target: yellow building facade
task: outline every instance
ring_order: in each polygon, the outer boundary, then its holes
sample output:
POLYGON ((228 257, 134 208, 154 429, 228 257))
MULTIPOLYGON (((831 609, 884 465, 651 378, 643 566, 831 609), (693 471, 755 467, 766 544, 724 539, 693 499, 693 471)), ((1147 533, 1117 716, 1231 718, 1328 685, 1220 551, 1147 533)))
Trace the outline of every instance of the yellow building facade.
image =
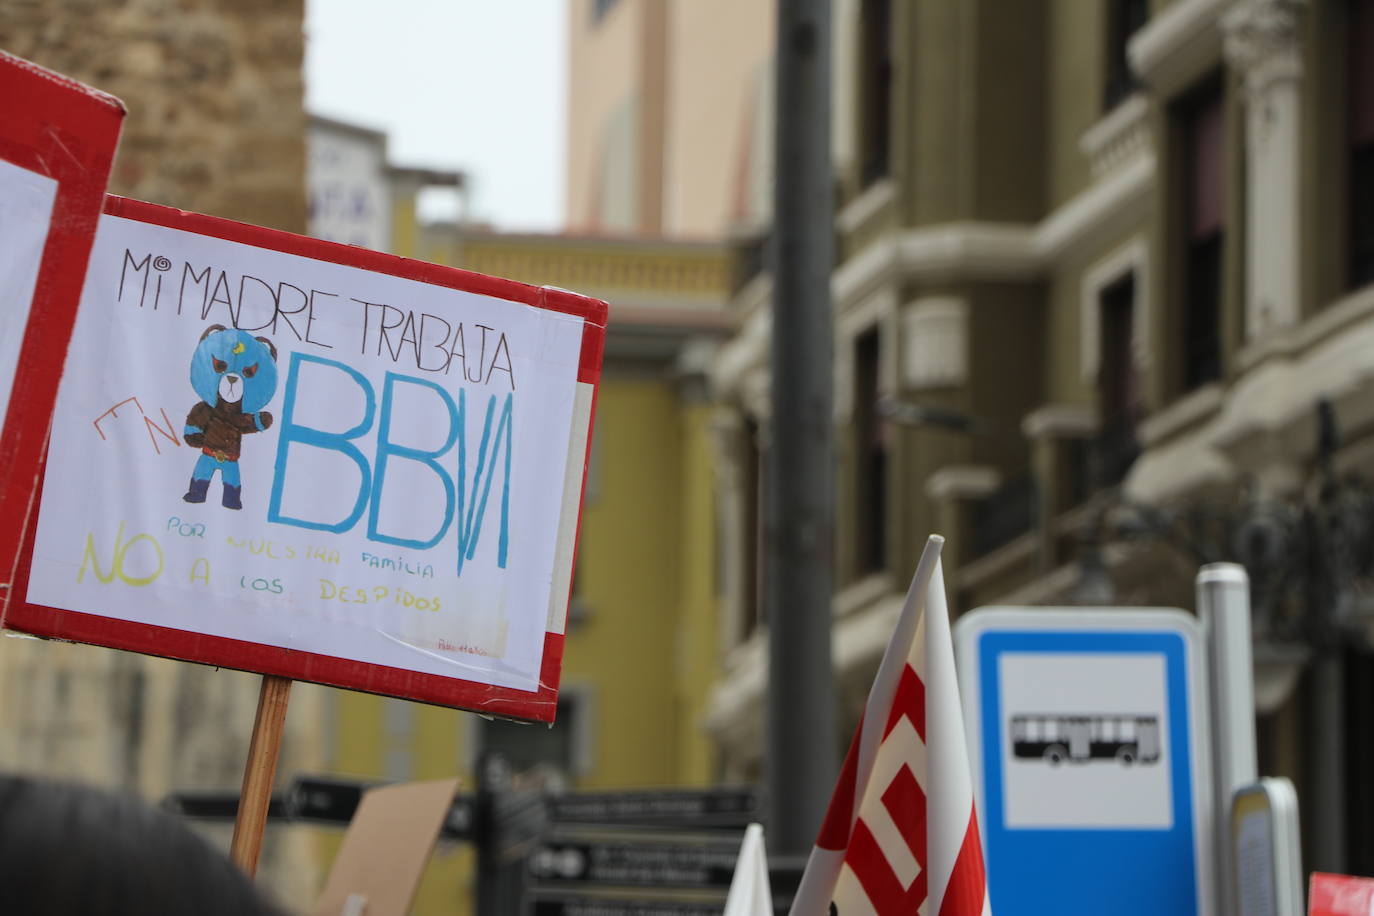
MULTIPOLYGON (((330 699, 331 773, 381 782, 460 776, 468 792, 478 785, 478 764, 485 751, 501 752, 511 762, 518 784, 548 788, 608 790, 710 784, 716 765, 701 725, 710 684, 718 677, 712 445, 712 411, 704 395, 706 358, 728 326, 722 318, 732 279, 730 248, 723 245, 647 240, 493 234, 440 225, 395 232, 394 239, 414 239, 416 249, 396 253, 536 284, 562 286, 609 300, 611 315, 585 493, 573 597, 569 616, 558 720, 553 727, 489 721, 475 714, 337 690, 330 699)), ((465 913, 475 897, 474 850, 456 845, 441 847, 423 881, 416 914, 465 913)), ((413 220, 413 201, 399 193, 395 199, 398 221, 413 220)), ((323 857, 331 860, 340 836, 323 838, 323 857)))
MULTIPOLYGON (((728 304, 739 290, 742 241, 757 232, 767 209, 772 4, 572 0, 569 19, 568 233, 559 235, 513 234, 418 220, 415 197, 430 177, 414 170, 390 169, 393 253, 539 285, 555 286, 604 299, 610 309, 565 649, 558 720, 552 728, 487 721, 477 715, 337 691, 330 712, 331 773, 364 779, 401 780, 457 775, 473 791, 485 751, 498 751, 510 760, 517 785, 558 791, 707 786, 726 772, 705 727, 712 686, 722 677, 725 576, 721 570, 720 449, 732 436, 711 403, 709 376, 720 346, 737 328, 728 304), (711 54, 712 69, 689 57, 667 60, 661 52, 670 42, 711 54)), ((475 907, 477 862, 471 845, 441 846, 422 883, 416 914, 463 914, 475 907)), ((338 837, 324 839, 324 856, 331 859, 338 837)))

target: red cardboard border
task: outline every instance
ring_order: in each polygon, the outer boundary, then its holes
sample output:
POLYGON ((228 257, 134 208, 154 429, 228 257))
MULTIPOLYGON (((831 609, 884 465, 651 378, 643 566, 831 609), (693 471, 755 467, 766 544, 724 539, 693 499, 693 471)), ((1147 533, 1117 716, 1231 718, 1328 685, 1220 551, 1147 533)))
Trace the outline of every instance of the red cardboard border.
MULTIPOLYGON (((538 691, 525 691, 274 646, 35 605, 14 601, 6 625, 35 635, 87 643, 192 662, 256 672, 502 716, 545 722, 554 721, 565 636, 546 631, 538 691)), ((498 298, 585 318, 578 381, 593 385, 593 406, 588 433, 589 450, 608 306, 603 301, 353 247, 109 195, 104 206, 107 214, 498 298)), ((38 515, 35 511, 27 522, 28 535, 14 587, 16 595, 26 595, 38 515)), ((585 461, 578 511, 578 532, 587 473, 585 461)))
MULTIPOLYGON (((0 159, 58 181, 57 191, 3 430, 0 434, 0 463, 6 478, 0 489, 0 572, 6 585, 14 583, 31 508, 35 503, 48 430, 84 280, 88 258, 126 109, 118 99, 0 50, 0 98, 4 98, 4 117, 0 119, 0 159)), ((10 590, 0 591, 0 626, 5 622, 10 590)))

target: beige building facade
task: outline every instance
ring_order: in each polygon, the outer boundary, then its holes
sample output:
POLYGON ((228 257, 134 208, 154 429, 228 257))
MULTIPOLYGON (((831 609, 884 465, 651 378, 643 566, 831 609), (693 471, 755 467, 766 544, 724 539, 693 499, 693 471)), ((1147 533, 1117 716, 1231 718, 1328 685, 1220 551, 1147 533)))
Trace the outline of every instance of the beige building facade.
POLYGON ((641 0, 569 0, 569 111, 567 227, 571 233, 660 235, 681 240, 721 240, 762 227, 770 208, 773 2, 641 0))
MULTIPOLYGON (((1374 114, 1374 7, 1360 0, 1038 0, 1007 5, 986 0, 835 0, 834 116, 837 261, 832 279, 839 487, 833 649, 846 729, 856 720, 925 535, 947 534, 946 575, 955 614, 987 604, 1193 605, 1192 578, 1202 561, 1246 561, 1255 580, 1257 717, 1262 771, 1294 777, 1304 801, 1310 863, 1342 871, 1374 868, 1371 794, 1363 784, 1374 758, 1358 708, 1374 676, 1363 588, 1369 572, 1368 514, 1319 499, 1324 481, 1353 507, 1367 492, 1349 476, 1370 474, 1371 389, 1370 140, 1374 114), (1326 552, 1354 559, 1314 566, 1294 559, 1326 552)), ((755 778, 762 768, 766 640, 761 616, 759 499, 768 462, 770 278, 766 267, 745 277, 731 305, 737 329, 713 359, 723 573, 722 666, 704 724, 720 748, 723 778, 755 778)))

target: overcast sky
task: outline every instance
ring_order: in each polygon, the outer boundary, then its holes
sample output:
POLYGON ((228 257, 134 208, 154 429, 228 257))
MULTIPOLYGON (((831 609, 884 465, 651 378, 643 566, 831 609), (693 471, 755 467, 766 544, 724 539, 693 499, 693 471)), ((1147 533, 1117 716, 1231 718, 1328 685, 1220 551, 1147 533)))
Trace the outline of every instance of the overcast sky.
MULTIPOLYGON (((306 98, 309 111, 388 132, 393 164, 464 170, 470 178, 472 217, 490 220, 503 229, 554 230, 563 224, 567 2, 556 0, 306 0, 306 98)), ((444 202, 431 199, 425 209, 432 215, 444 202)))

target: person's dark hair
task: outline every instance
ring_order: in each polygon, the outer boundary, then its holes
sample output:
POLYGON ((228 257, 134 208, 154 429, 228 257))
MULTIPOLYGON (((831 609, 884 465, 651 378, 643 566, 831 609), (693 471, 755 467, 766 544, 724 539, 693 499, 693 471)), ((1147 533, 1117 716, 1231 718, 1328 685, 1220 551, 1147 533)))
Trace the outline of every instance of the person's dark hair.
POLYGON ((266 900, 240 870, 175 816, 154 809, 136 798, 76 785, 53 783, 25 777, 0 775, 0 910, 20 916, 222 916, 284 916, 284 912, 266 900))

